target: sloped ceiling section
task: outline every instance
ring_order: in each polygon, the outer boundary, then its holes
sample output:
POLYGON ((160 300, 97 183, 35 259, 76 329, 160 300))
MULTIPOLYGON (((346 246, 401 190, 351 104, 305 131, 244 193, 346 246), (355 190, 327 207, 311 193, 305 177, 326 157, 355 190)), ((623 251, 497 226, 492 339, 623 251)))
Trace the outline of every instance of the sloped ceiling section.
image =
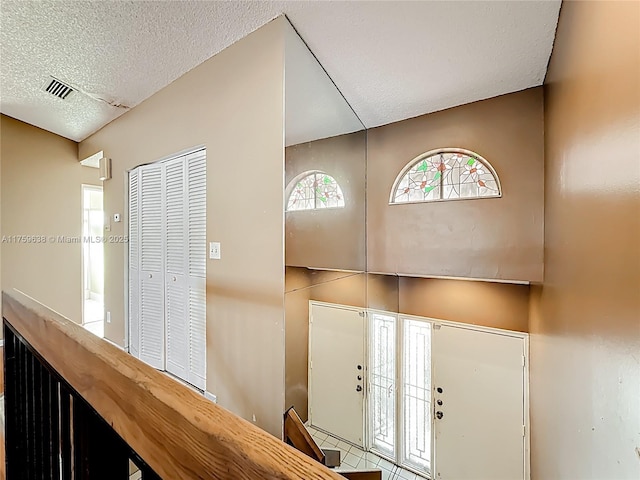
POLYGON ((191 69, 280 14, 285 13, 367 128, 542 84, 551 50, 560 6, 560 0, 516 2, 473 1, 469 2, 394 1, 374 2, 294 1, 169 1, 165 2, 125 1, 2 1, 0 12, 0 109, 3 113, 74 140, 82 140, 191 69), (69 84, 77 91, 63 101, 42 90, 51 76, 69 84))
POLYGON ((286 21, 285 48, 285 147, 311 141, 364 130, 364 127, 335 85, 291 25, 286 21))

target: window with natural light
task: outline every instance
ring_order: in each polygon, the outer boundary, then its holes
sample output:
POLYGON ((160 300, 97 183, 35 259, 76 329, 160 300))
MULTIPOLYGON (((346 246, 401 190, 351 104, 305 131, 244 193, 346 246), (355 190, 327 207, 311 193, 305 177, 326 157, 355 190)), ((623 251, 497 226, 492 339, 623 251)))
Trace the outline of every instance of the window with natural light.
POLYGON ((370 364, 370 394, 372 438, 371 449, 376 452, 391 458, 395 458, 396 452, 395 444, 396 428, 396 340, 396 320, 394 316, 372 313, 370 317, 370 349, 371 353, 370 364))
POLYGON ((370 357, 369 380, 370 389, 369 406, 370 444, 372 451, 393 461, 397 464, 423 474, 429 474, 431 466, 431 440, 432 432, 431 409, 431 324, 425 321, 377 312, 371 312, 369 325, 370 357), (397 342, 398 335, 401 335, 401 341, 397 342), (396 359, 400 361, 399 370, 396 359))
POLYGON ((289 192, 286 211, 312 210, 330 208, 343 208, 345 205, 344 196, 341 188, 335 179, 331 176, 321 171, 310 171, 298 176, 291 182, 287 190, 289 192))
POLYGON ((404 358, 403 365, 402 403, 403 407, 403 425, 404 435, 402 464, 419 470, 428 471, 430 467, 431 445, 431 323, 407 319, 403 319, 404 328, 403 343, 404 358))
POLYGON ((479 155, 466 150, 456 149, 443 149, 428 152, 417 157, 407 164, 397 177, 390 196, 390 204, 398 204, 495 197, 501 197, 501 188, 497 174, 491 165, 479 155))

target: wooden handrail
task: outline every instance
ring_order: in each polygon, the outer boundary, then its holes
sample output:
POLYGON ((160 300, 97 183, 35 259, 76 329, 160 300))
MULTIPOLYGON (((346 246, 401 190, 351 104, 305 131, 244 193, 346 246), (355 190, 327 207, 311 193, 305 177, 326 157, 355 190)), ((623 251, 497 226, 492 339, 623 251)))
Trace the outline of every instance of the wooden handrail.
POLYGON ((290 407, 284 414, 284 440, 292 446, 320 463, 325 464, 325 455, 305 427, 294 408, 290 407))
POLYGON ((80 326, 50 310, 30 297, 14 290, 10 293, 3 292, 3 316, 6 322, 82 397, 159 476, 166 480, 180 479, 261 480, 289 479, 306 480, 345 480, 341 476, 248 422, 242 419, 114 346, 88 332, 80 326))

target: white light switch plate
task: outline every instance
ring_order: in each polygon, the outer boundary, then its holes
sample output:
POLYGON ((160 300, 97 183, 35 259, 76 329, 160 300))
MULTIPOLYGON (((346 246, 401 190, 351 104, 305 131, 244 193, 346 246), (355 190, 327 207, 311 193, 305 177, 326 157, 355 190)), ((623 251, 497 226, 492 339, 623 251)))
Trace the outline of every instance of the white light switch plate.
POLYGON ((210 242, 209 247, 209 258, 212 259, 220 259, 221 257, 221 251, 220 242, 210 242))

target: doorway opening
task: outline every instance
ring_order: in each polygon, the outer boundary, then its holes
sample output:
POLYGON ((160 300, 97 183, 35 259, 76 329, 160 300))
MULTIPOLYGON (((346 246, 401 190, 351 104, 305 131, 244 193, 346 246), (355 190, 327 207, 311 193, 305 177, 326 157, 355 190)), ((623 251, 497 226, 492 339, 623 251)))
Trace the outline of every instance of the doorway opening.
POLYGON ((103 187, 82 185, 83 243, 83 327, 100 337, 104 337, 104 245, 102 241, 104 233, 103 187))

